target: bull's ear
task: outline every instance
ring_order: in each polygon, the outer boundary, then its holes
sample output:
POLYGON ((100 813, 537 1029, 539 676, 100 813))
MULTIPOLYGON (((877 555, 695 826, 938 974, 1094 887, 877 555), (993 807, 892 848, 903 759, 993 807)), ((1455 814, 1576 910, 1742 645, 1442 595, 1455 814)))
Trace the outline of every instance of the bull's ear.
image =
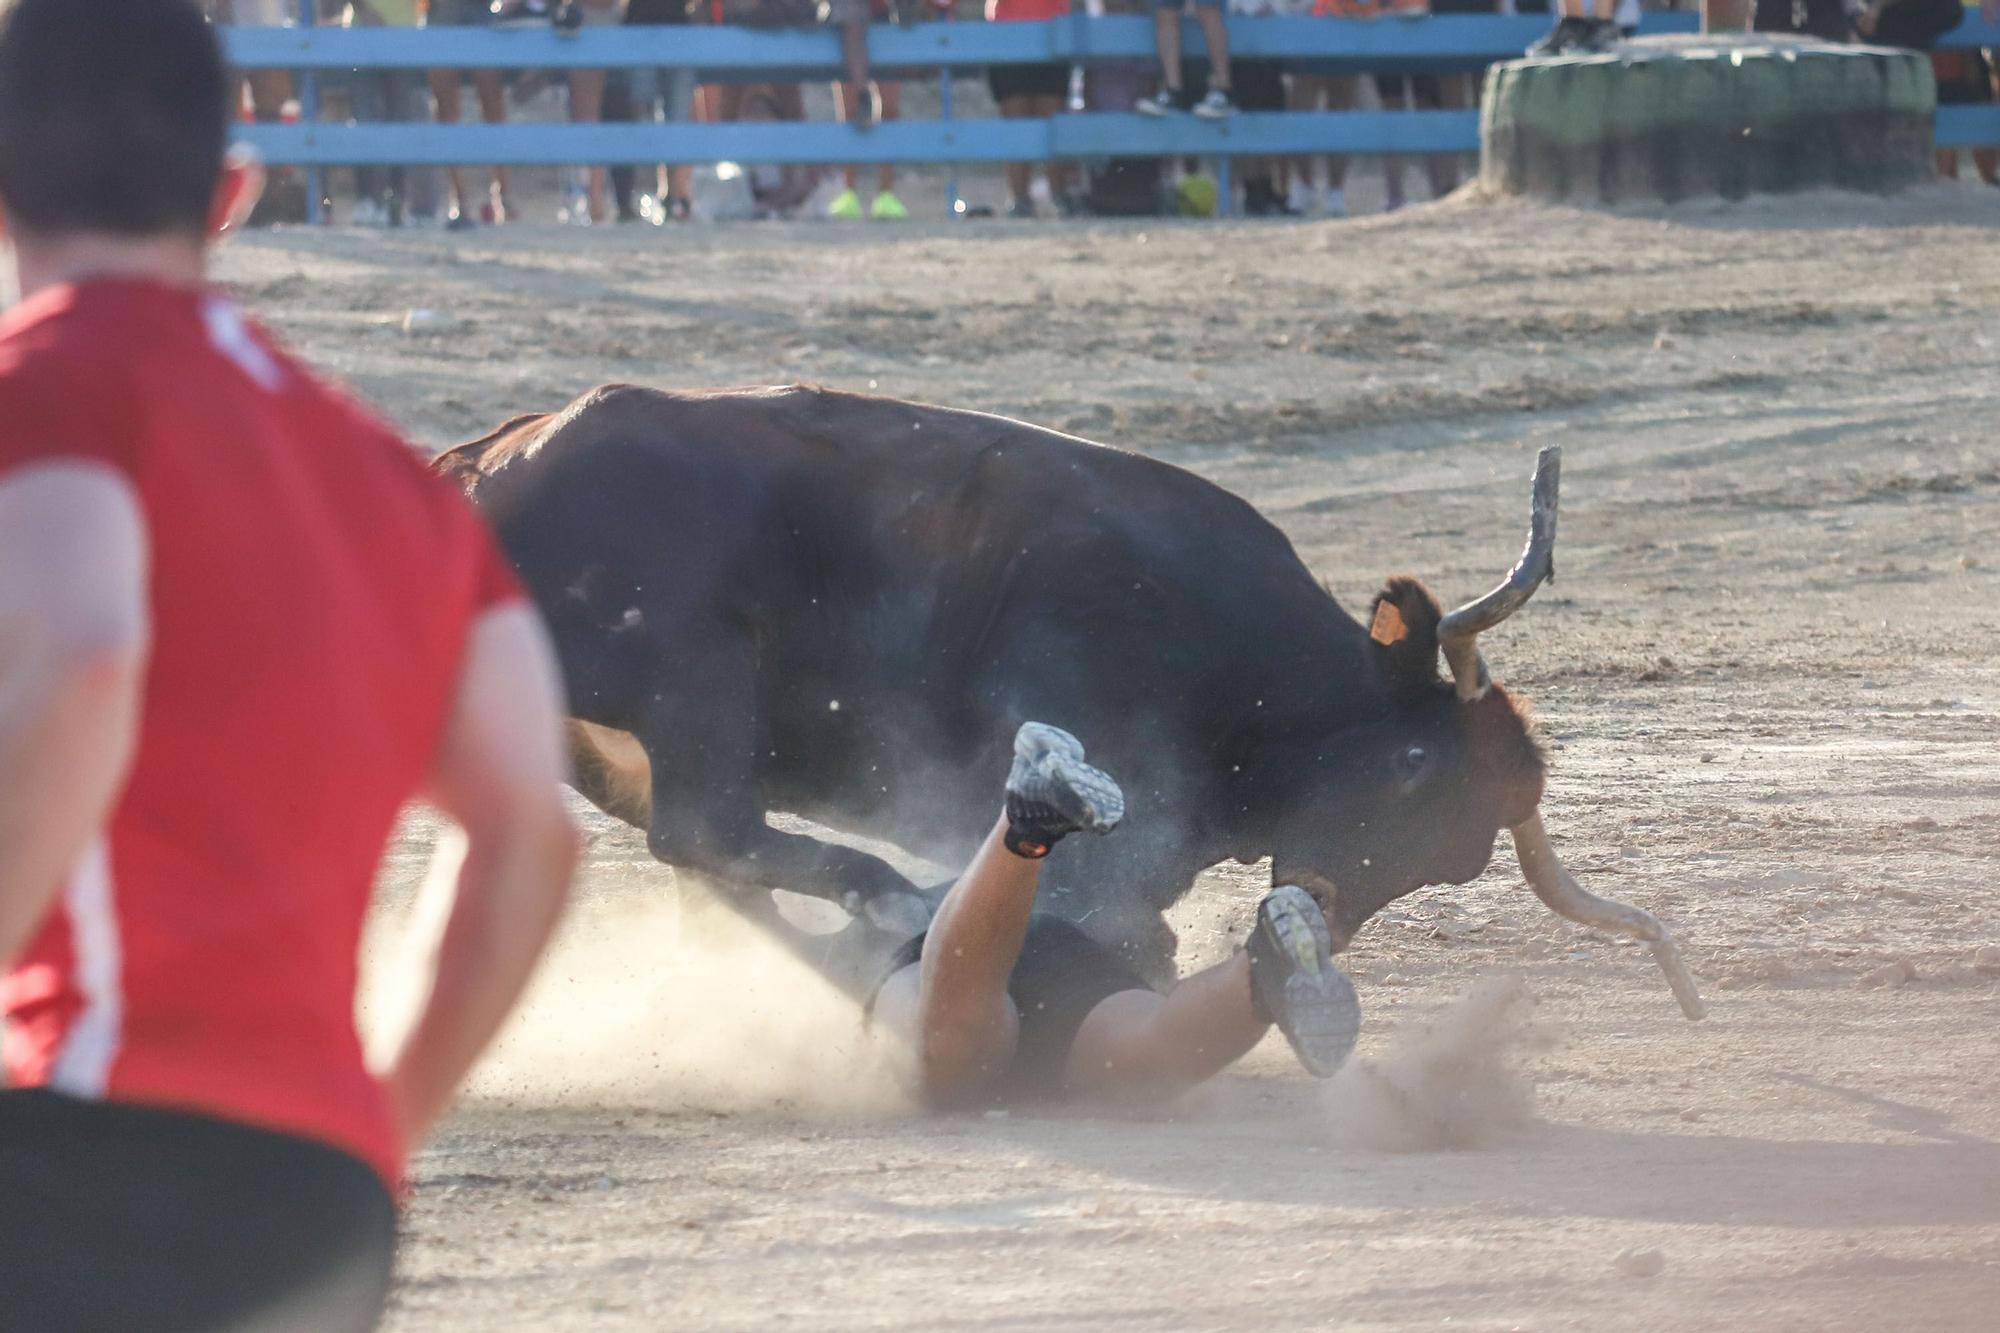
POLYGON ((1389 580, 1374 601, 1370 635, 1375 647, 1384 682, 1393 696, 1404 697, 1428 690, 1440 679, 1438 664, 1438 627, 1443 613, 1436 599, 1417 578, 1397 575, 1389 580))

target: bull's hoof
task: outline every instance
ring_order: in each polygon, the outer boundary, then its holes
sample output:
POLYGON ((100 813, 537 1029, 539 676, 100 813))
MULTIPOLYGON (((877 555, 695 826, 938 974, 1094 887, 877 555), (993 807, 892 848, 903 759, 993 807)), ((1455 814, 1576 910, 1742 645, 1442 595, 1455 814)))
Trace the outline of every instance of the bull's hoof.
POLYGON ((871 895, 857 903, 851 901, 859 896, 849 894, 848 911, 865 918, 883 931, 909 938, 923 933, 928 929, 934 912, 933 902, 921 893, 911 891, 889 890, 871 895))

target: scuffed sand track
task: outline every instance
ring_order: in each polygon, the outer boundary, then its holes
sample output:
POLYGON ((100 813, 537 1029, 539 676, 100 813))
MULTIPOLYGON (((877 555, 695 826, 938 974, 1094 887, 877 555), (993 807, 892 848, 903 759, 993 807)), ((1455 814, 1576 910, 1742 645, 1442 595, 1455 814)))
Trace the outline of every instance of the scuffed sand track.
MULTIPOLYGON (((1405 1328, 1990 1328, 2000 1299, 2000 953, 2000 772, 2000 203, 1968 188, 1892 202, 1817 198, 1633 218, 1447 204, 1392 220, 1310 226, 1001 226, 970 234, 815 226, 435 237, 263 234, 230 247, 223 272, 282 333, 437 446, 612 378, 680 385, 800 378, 1024 415, 1185 463, 1255 500, 1352 608, 1392 571, 1420 572, 1447 602, 1479 592, 1517 551, 1520 493, 1540 444, 1566 450, 1561 578, 1484 647, 1497 674, 1532 695, 1555 752, 1548 824, 1581 880, 1673 922, 1714 1006, 1706 1024, 1684 1023, 1643 951, 1557 922, 1532 901, 1506 858, 1473 887, 1414 895, 1364 929, 1351 956, 1370 1018, 1360 1058, 1408 1071, 1422 1031, 1487 973, 1517 972, 1534 1000, 1530 1039, 1472 1088, 1504 1111, 1507 1078, 1532 1084, 1535 1114, 1461 1150, 1393 1152, 1330 1125, 1335 1110, 1272 1042, 1212 1089, 1161 1116, 919 1119, 856 1091, 874 1067, 824 996, 760 965, 747 1002, 677 952, 668 877, 630 836, 598 820, 581 928, 530 1023, 474 1102, 421 1159, 394 1328, 1405 1328), (413 337, 396 327, 412 305, 442 310, 455 327, 413 337), (586 997, 635 989, 658 1004, 612 1006, 586 997), (628 913, 658 929, 604 930, 628 913)), ((1178 915, 1188 963, 1214 955, 1243 924, 1256 875, 1217 871, 1178 915)), ((399 894, 412 882, 430 833, 414 823, 389 872, 399 894)))

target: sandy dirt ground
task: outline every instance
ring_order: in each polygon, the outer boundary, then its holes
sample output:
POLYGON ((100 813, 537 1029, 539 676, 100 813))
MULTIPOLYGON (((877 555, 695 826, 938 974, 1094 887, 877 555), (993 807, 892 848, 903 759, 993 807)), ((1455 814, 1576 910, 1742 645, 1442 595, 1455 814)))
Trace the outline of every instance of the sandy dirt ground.
MULTIPOLYGON (((1396 570, 1421 573, 1447 602, 1483 591, 1518 552, 1534 450, 1566 446, 1559 580, 1486 646, 1497 673, 1534 699, 1554 751, 1547 820, 1582 880, 1674 922, 1714 1007, 1706 1023, 1684 1022, 1642 949, 1552 919, 1503 857, 1473 886, 1411 895, 1361 931, 1349 956, 1369 1018, 1357 1066, 1329 1087, 1305 1079, 1275 1039, 1207 1090, 1154 1114, 921 1117, 902 1106, 850 1008, 793 965, 741 940, 709 939, 635 836, 598 818, 577 914, 532 1006, 449 1129, 420 1156, 392 1328, 1010 1329, 1463 1328, 1992 1329, 2000 1313, 2000 442, 2000 192, 1945 188, 1893 203, 1828 197, 1619 217, 1449 202, 1390 218, 1310 225, 1003 225, 418 235, 274 232, 232 247, 223 274, 282 334, 434 446, 612 379, 678 386, 802 379, 1020 415, 1179 462, 1254 500, 1350 608, 1396 570)), ((1218 954, 1244 925, 1258 872, 1213 871, 1178 913, 1187 966, 1218 954)), ((394 850, 381 938, 389 941, 437 829, 418 817, 394 850)))

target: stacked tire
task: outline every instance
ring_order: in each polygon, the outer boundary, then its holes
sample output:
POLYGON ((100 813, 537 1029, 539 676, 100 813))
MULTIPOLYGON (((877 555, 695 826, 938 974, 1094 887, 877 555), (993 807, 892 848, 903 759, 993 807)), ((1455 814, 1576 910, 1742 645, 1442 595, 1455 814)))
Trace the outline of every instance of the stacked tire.
POLYGON ((1489 192, 1567 201, 1612 203, 1830 188, 1885 193, 1930 180, 1936 95, 1930 60, 1922 52, 1748 36, 1644 39, 1624 44, 1612 53, 1517 60, 1491 68, 1482 99, 1482 181, 1489 192))

